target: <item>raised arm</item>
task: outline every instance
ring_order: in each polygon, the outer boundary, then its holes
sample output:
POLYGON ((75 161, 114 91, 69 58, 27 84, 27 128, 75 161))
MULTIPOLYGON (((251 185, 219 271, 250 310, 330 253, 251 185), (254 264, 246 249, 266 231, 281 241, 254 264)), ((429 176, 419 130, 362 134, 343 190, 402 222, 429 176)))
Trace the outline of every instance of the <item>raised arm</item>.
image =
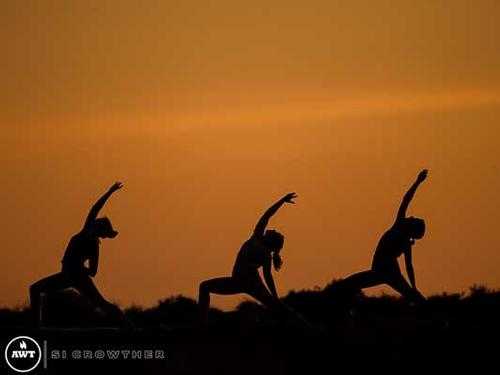
POLYGON ((86 219, 84 226, 84 230, 89 229, 92 224, 96 219, 99 212, 102 208, 111 195, 116 191, 122 188, 123 185, 119 182, 115 182, 109 189, 93 206, 90 211, 86 219))
POLYGON ((269 259, 264 263, 263 268, 263 273, 265 281, 269 290, 274 298, 278 299, 278 296, 276 288, 272 274, 271 266, 272 260, 270 256, 269 259))
POLYGON ((293 198, 294 200, 298 196, 294 193, 289 193, 282 198, 277 202, 269 208, 265 212, 258 222, 254 230, 254 234, 258 236, 263 236, 266 228, 270 219, 279 209, 284 203, 289 203, 294 204, 293 198))
POLYGON ((403 198, 402 202, 399 208, 396 219, 396 223, 402 221, 406 216, 406 212, 410 203, 413 198, 416 191, 420 184, 426 179, 428 171, 427 169, 423 169, 419 174, 416 180, 407 192, 403 198))

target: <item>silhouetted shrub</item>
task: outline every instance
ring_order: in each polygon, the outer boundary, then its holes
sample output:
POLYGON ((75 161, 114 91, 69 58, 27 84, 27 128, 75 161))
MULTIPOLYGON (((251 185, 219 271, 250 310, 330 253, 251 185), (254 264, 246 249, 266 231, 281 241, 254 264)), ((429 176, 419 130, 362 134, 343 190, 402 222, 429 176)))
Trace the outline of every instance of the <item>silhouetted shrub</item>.
MULTIPOLYGON (((495 327, 499 326, 497 321, 500 314, 500 292, 476 285, 472 286, 468 294, 445 294, 431 296, 425 304, 418 306, 412 304, 400 297, 384 295, 376 297, 368 297, 362 293, 350 294, 338 287, 337 281, 333 281, 323 289, 292 291, 282 298, 282 302, 296 310, 312 323, 324 325, 342 325, 353 318, 370 319, 378 317, 386 319, 422 319, 443 321, 447 324, 469 325, 476 324, 489 324, 495 327)), ((94 327, 101 326, 108 327, 114 324, 105 314, 75 290, 68 290, 48 295, 43 302, 43 316, 45 325, 57 327, 94 327)), ((192 325, 198 322, 199 315, 197 302, 193 299, 177 295, 159 301, 157 305, 149 308, 133 306, 125 310, 128 317, 140 327, 153 327, 166 326, 171 327, 192 325)), ((267 321, 272 323, 279 321, 279 317, 253 300, 248 300, 239 304, 234 312, 223 312, 213 307, 210 311, 210 320, 212 324, 230 327, 249 326, 267 321)), ((5 309, 0 309, 0 326, 29 326, 29 309, 5 309)))

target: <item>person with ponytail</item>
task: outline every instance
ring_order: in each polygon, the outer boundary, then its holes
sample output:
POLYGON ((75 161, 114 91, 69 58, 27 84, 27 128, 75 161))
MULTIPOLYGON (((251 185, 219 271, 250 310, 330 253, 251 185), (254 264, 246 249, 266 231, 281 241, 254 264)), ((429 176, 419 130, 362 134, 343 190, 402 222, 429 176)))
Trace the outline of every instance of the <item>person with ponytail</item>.
POLYGON ((412 248, 416 240, 423 238, 425 231, 425 223, 423 219, 412 217, 406 217, 406 211, 417 189, 423 181, 427 178, 428 170, 424 169, 419 174, 416 180, 404 196, 396 217, 394 224, 382 235, 375 252, 370 270, 357 273, 332 285, 332 290, 338 290, 339 286, 342 290, 354 291, 382 284, 387 284, 409 300, 415 302, 423 302, 426 298, 417 290, 412 259, 412 248), (398 262, 398 258, 402 255, 404 255, 406 269, 409 281, 409 284, 402 274, 398 262))
POLYGON ((259 220, 251 237, 242 246, 238 254, 230 277, 221 277, 203 281, 199 287, 199 305, 203 322, 207 321, 210 302, 210 293, 222 295, 232 295, 242 293, 246 293, 268 307, 292 312, 290 308, 284 306, 280 303, 272 273, 272 266, 278 272, 283 263, 280 253, 284 244, 284 235, 272 229, 265 230, 270 219, 285 203, 295 204, 294 200, 298 196, 294 193, 289 193, 269 208, 259 220), (261 279, 258 269, 262 267, 265 283, 261 279))

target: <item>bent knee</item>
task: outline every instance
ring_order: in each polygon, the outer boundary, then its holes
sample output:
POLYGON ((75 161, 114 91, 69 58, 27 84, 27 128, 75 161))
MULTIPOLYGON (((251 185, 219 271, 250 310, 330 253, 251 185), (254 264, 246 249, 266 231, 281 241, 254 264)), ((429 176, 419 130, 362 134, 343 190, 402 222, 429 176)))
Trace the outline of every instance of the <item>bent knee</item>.
POLYGON ((199 284, 199 290, 200 294, 205 294, 210 292, 210 282, 206 280, 199 284))
POLYGON ((37 282, 36 282, 30 286, 29 291, 31 295, 38 294, 40 294, 42 290, 42 285, 39 281, 37 282))

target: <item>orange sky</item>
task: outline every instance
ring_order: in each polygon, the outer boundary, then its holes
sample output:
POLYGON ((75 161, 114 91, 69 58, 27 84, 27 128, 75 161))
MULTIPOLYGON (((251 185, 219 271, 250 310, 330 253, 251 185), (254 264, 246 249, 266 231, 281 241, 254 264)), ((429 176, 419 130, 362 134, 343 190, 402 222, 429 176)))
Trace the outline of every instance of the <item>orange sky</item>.
MULTIPOLYGON (((27 302, 29 283, 58 270, 68 238, 79 230, 90 206, 116 179, 125 184, 104 209, 121 233, 114 241, 104 240, 96 283, 106 297, 125 306, 136 303, 148 306, 167 296, 180 293, 195 297, 199 280, 228 274, 240 245, 249 236, 260 214, 286 191, 298 192, 297 205, 284 207, 270 224, 285 234, 284 268, 275 276, 279 292, 324 285, 331 280, 367 268, 379 237, 392 223, 401 198, 421 168, 428 167, 431 173, 410 207, 410 214, 426 218, 428 235, 415 246, 414 260, 418 284, 424 293, 465 290, 476 282, 500 288, 500 259, 496 236, 499 216, 500 84, 500 4, 496 1, 402 1, 267 1, 244 4, 232 1, 144 1, 76 1, 4 1, 0 6, 0 41, 2 45, 0 103, 2 193, 0 288, 0 305, 13 306, 27 302)), ((228 308, 246 297, 215 297, 215 305, 228 308)), ((383 286, 373 292, 390 291, 383 286)))

